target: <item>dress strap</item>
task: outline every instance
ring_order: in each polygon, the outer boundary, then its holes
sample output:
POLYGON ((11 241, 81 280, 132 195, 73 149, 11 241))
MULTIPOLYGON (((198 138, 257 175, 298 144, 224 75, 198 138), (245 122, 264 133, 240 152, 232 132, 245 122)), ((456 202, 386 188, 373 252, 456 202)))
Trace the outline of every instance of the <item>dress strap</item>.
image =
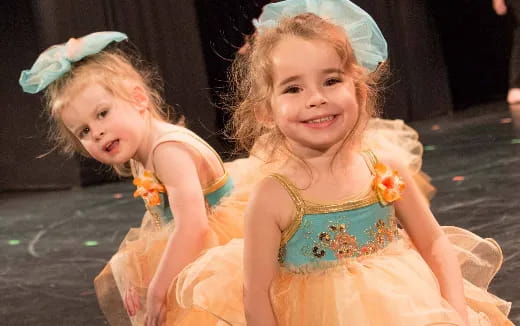
POLYGON ((290 196, 295 206, 296 211, 293 219, 289 226, 282 233, 281 246, 284 246, 292 237, 296 232, 302 222, 303 217, 305 213, 305 202, 300 195, 298 190, 287 178, 282 175, 278 174, 273 174, 268 176, 275 179, 279 183, 283 186, 290 196))
POLYGON ((366 164, 370 171, 372 175, 375 175, 375 165, 378 161, 378 160, 374 153, 370 150, 366 150, 366 151, 361 152, 362 155, 366 164))
POLYGON ((198 148, 188 141, 190 140, 194 140, 208 149, 217 157, 223 170, 224 170, 224 164, 219 154, 204 140, 199 136, 193 132, 180 126, 180 128, 186 129, 173 130, 164 134, 153 144, 152 149, 152 153, 154 152, 157 146, 165 142, 171 141, 175 141, 179 142, 186 143, 194 148, 203 155, 199 148, 198 148))
MULTIPOLYGON (((220 166, 224 174, 218 178, 209 185, 203 188, 203 192, 206 194, 216 190, 226 183, 229 178, 229 175, 226 170, 223 162, 219 154, 205 141, 200 137, 191 131, 187 129, 183 128, 184 129, 173 130, 164 134, 153 144, 150 156, 151 154, 152 156, 155 150, 160 144, 171 141, 186 144, 193 148, 200 153, 203 158, 209 163, 204 154, 194 143, 194 141, 210 150, 215 156, 219 160, 220 166)), ((152 163, 153 166, 153 160, 152 163)))

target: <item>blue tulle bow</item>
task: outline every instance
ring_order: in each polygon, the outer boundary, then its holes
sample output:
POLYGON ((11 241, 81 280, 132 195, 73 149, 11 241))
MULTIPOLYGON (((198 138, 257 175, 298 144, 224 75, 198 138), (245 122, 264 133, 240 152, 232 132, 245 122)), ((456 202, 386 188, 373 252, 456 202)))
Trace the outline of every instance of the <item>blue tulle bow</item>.
POLYGON ((294 16, 304 13, 313 13, 339 26, 343 27, 349 39, 359 63, 371 71, 375 70, 379 64, 387 59, 387 43, 377 25, 370 15, 349 0, 285 0, 264 6, 263 11, 259 18, 252 21, 260 34, 262 29, 276 26, 281 18, 294 16))
POLYGON ((22 71, 19 82, 25 92, 34 94, 44 89, 51 83, 60 77, 71 69, 71 63, 79 61, 85 57, 99 52, 112 42, 118 42, 128 39, 127 35, 123 33, 110 31, 92 33, 78 39, 72 38, 66 43, 52 46, 40 54, 31 69, 22 71))

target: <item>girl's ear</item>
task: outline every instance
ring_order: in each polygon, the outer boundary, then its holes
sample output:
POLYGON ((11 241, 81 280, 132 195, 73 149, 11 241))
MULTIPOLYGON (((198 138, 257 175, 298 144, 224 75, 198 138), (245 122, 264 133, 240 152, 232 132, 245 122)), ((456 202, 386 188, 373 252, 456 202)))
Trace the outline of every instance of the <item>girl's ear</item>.
POLYGON ((135 104, 137 104, 137 107, 141 113, 147 110, 149 106, 149 98, 144 88, 140 85, 134 85, 131 93, 135 104))
POLYGON ((270 111, 266 104, 257 107, 255 107, 254 112, 256 120, 263 126, 269 128, 273 128, 275 125, 274 119, 271 112, 270 111))

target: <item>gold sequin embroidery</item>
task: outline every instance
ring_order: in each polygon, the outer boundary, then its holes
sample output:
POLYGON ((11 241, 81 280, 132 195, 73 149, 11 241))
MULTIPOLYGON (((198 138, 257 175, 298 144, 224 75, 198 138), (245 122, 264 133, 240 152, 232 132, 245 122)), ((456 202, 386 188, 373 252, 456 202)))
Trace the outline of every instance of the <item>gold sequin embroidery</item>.
POLYGON ((375 225, 364 231, 369 236, 370 240, 363 246, 361 247, 360 252, 361 255, 369 255, 385 247, 387 243, 391 242, 396 239, 398 234, 397 225, 394 217, 390 217, 388 225, 382 218, 378 220, 375 225))
MULTIPOLYGON (((312 245, 302 248, 303 254, 313 260, 318 260, 326 255, 326 251, 328 250, 334 253, 335 257, 339 259, 355 257, 372 254, 383 248, 390 242, 397 238, 397 225, 392 217, 388 224, 382 219, 378 219, 375 225, 364 231, 370 239, 361 246, 356 236, 349 232, 349 226, 344 223, 331 223, 326 231, 321 232, 311 240, 310 232, 306 232, 304 237, 312 241, 312 245)), ((284 248, 284 258, 285 256, 285 245, 284 248)), ((310 222, 307 226, 310 227, 310 222)))
POLYGON ((157 229, 160 229, 162 225, 162 220, 161 215, 157 206, 150 206, 146 205, 145 204, 146 208, 152 217, 153 218, 153 222, 157 229))

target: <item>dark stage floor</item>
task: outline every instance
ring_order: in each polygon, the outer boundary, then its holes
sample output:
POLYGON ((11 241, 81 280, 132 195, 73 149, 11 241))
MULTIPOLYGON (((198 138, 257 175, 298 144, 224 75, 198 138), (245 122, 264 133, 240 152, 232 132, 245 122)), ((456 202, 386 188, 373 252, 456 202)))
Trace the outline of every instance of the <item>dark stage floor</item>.
MULTIPOLYGON (((102 325, 106 324, 97 304, 92 281, 118 246, 129 227, 138 225, 144 209, 140 200, 132 198, 133 187, 129 181, 66 191, 0 193, 0 325, 102 325)), ((502 104, 492 104, 468 110, 461 114, 412 124, 418 129, 425 145, 424 170, 433 177, 432 182, 439 190, 432 203, 433 211, 441 224, 462 226, 484 237, 493 237, 502 245, 505 258, 504 265, 492 284, 490 291, 514 303, 510 318, 516 323, 520 323, 520 279, 518 275, 520 238, 520 203, 518 194, 520 189, 520 117, 515 123, 508 108, 502 104)))

